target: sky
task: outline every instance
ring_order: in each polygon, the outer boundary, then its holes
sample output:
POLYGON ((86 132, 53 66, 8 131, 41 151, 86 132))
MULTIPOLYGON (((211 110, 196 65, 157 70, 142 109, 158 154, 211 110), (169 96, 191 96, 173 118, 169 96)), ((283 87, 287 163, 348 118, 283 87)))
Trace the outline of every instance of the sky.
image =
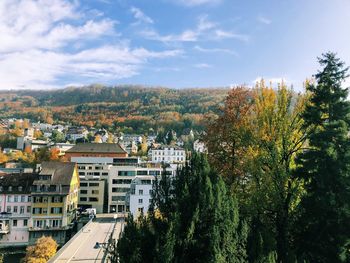
POLYGON ((350 0, 173 0, 0 0, 0 89, 47 89, 86 85, 98 83, 108 85, 130 84, 176 88, 203 87, 228 87, 241 84, 252 85, 262 77, 268 82, 276 83, 282 80, 297 90, 302 90, 304 80, 317 72, 318 68, 317 57, 328 51, 336 52, 341 59, 350 65, 350 0))

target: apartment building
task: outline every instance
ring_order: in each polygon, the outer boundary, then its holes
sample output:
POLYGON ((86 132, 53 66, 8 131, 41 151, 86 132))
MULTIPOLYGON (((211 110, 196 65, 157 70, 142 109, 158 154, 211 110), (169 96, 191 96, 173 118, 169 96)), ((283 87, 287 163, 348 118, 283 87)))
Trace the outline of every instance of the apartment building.
POLYGON ((41 170, 38 176, 38 179, 34 180, 31 193, 32 203, 32 224, 29 228, 29 244, 34 244, 38 238, 44 235, 53 237, 59 245, 64 244, 70 237, 72 227, 76 218, 76 212, 78 205, 79 179, 76 164, 71 162, 61 163, 63 162, 43 162, 41 165, 41 170))
POLYGON ((152 162, 159 163, 184 163, 186 160, 186 153, 184 149, 180 147, 176 146, 162 145, 158 146, 150 149, 148 153, 149 158, 152 162))
POLYGON ((127 153, 121 148, 119 144, 109 143, 85 143, 83 144, 78 144, 66 152, 66 155, 69 160, 77 163, 80 182, 79 207, 83 209, 90 208, 95 208, 97 213, 103 213, 108 212, 108 177, 110 166, 117 164, 125 164, 138 162, 138 158, 128 158, 127 153))
MULTIPOLYGON (((115 212, 127 212, 130 210, 130 206, 126 197, 131 191, 131 184, 136 178, 140 178, 146 176, 160 176, 163 171, 163 169, 160 164, 148 164, 141 165, 135 166, 113 166, 110 168, 109 175, 108 191, 109 195, 108 200, 108 212, 112 213, 115 212)), ((174 167, 170 167, 165 170, 170 174, 175 176, 176 168, 174 167)), ((143 210, 146 211, 146 209, 143 210)))
POLYGON ((143 213, 147 213, 149 209, 152 199, 152 194, 153 184, 156 176, 149 175, 147 176, 138 176, 132 180, 130 187, 130 192, 127 193, 126 198, 126 203, 129 208, 129 212, 136 218, 143 213))
POLYGON ((32 225, 31 216, 31 186, 38 175, 32 173, 28 174, 24 173, 20 173, 16 174, 5 174, 0 176, 0 247, 12 246, 10 247, 19 246, 26 246, 29 241, 29 235, 28 228, 32 225))

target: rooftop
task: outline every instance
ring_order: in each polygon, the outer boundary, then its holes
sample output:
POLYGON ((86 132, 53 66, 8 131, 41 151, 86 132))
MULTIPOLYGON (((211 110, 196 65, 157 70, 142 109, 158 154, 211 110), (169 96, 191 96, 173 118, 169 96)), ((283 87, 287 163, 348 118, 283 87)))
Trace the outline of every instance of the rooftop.
POLYGON ((41 170, 40 175, 39 177, 43 175, 50 175, 51 177, 50 184, 53 185, 57 184, 58 185, 70 185, 71 180, 73 175, 76 164, 77 163, 71 162, 54 162, 50 161, 52 162, 43 162, 41 165, 41 170))
POLYGON ((94 153, 126 153, 120 146, 119 144, 113 143, 81 143, 76 145, 67 151, 65 152, 68 153, 87 153, 85 152, 94 153))

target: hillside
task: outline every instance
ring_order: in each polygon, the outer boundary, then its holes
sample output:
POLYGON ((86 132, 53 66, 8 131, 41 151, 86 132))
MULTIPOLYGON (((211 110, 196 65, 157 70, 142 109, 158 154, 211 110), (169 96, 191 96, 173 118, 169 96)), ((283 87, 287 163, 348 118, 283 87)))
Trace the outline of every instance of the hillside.
POLYGON ((173 128, 177 130, 187 128, 201 129, 208 115, 216 115, 229 89, 222 88, 192 89, 173 89, 158 87, 130 86, 117 86, 111 87, 96 85, 83 87, 72 87, 60 90, 40 91, 36 90, 4 91, 0 92, 0 118, 9 117, 19 117, 33 120, 62 122, 80 125, 112 127, 135 132, 146 132, 151 128, 156 130, 160 128, 173 128))

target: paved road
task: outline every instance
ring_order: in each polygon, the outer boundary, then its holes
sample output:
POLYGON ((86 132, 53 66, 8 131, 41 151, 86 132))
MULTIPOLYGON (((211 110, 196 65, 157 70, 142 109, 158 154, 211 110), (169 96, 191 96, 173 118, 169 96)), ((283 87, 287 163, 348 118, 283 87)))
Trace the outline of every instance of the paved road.
POLYGON ((58 257, 49 262, 61 263, 78 262, 84 263, 101 262, 104 257, 104 252, 103 248, 95 248, 96 242, 102 243, 106 243, 111 235, 114 229, 113 237, 118 237, 119 233, 122 229, 123 220, 119 219, 116 221, 112 219, 101 218, 97 218, 96 221, 92 222, 85 226, 83 230, 76 236, 68 246, 62 248, 63 250, 59 252, 58 257))

